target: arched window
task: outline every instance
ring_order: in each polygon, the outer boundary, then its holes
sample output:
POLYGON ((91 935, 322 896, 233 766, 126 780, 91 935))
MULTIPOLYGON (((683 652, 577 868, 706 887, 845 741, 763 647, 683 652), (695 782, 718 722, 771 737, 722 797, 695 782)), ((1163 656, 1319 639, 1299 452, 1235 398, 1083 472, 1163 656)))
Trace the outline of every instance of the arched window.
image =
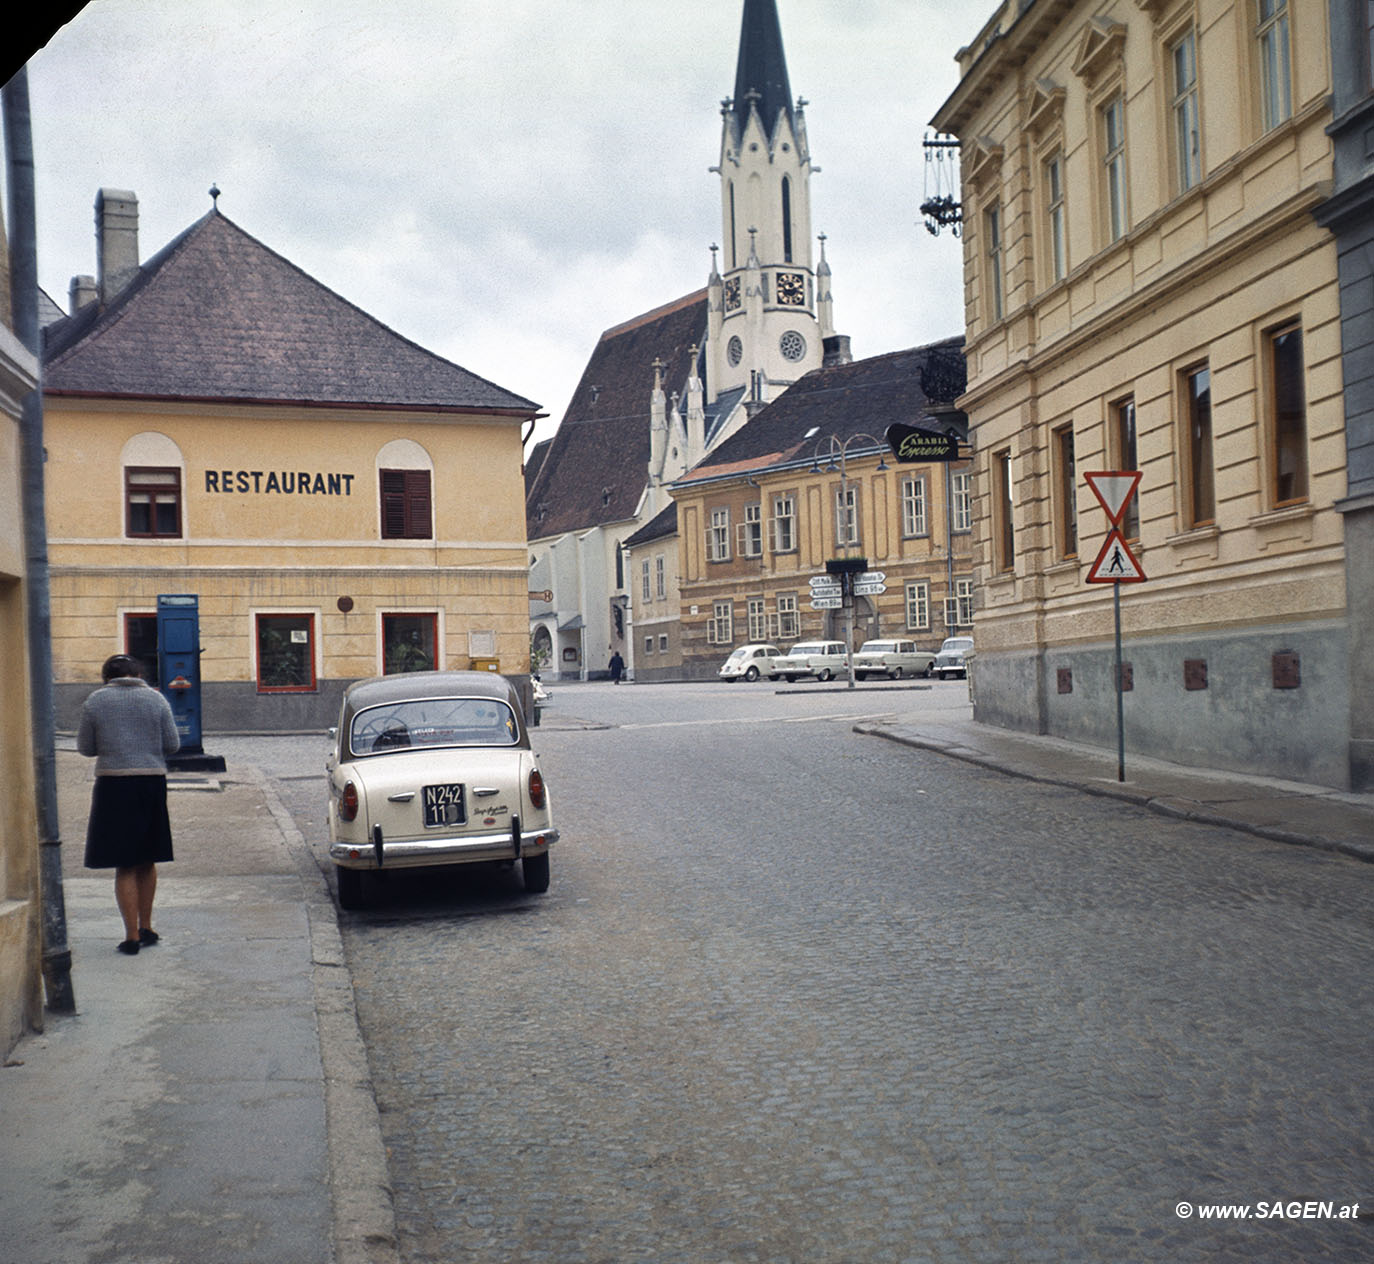
POLYGON ((784 175, 782 180, 781 191, 781 200, 783 255, 784 262, 791 263, 793 259, 791 212, 790 179, 784 175))
POLYGON ((396 439, 384 445, 377 457, 380 498, 380 535, 382 539, 433 539, 432 458, 422 446, 410 439, 396 439))

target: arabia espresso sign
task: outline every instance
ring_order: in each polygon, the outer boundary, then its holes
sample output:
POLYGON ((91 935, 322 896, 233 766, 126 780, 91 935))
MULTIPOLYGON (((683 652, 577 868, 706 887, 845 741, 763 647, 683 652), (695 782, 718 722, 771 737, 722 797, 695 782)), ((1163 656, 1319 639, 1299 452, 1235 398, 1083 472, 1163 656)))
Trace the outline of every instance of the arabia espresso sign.
POLYGON ((951 462, 959 459, 959 439, 955 436, 929 430, 925 430, 900 423, 895 423, 886 428, 885 437, 897 460, 903 463, 951 462))

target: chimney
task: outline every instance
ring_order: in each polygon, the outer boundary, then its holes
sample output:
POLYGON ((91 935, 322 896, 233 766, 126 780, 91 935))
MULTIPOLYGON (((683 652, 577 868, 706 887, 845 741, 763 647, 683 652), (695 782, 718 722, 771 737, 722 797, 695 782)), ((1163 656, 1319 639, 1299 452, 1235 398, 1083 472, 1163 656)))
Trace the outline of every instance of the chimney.
POLYGON ((114 189, 100 189, 95 204, 97 247, 97 262, 100 301, 108 305, 135 276, 139 268, 137 198, 133 191, 114 189))
POLYGON ((831 367, 852 363, 849 335, 834 334, 823 339, 823 367, 831 367))
POLYGON ((99 293, 95 277, 88 275, 78 275, 71 278, 69 290, 69 313, 74 314, 80 309, 99 300, 99 293))

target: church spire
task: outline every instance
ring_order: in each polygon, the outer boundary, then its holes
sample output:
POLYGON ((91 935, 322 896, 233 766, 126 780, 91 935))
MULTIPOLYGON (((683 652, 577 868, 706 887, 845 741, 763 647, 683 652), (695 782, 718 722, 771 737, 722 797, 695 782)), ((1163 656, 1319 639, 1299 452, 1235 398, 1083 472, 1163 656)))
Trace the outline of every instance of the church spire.
POLYGON ((793 108, 779 20, 775 0, 744 0, 744 5, 733 102, 737 136, 741 135, 748 124, 751 109, 757 109, 764 134, 771 142, 774 138, 780 114, 785 114, 789 123, 793 122, 793 108))

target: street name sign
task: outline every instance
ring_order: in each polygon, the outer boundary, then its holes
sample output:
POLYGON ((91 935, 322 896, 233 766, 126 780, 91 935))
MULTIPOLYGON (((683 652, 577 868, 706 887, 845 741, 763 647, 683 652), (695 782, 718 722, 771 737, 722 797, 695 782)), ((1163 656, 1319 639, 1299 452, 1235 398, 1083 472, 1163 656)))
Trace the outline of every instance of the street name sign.
POLYGON ((885 572, 877 571, 865 571, 856 576, 855 583, 863 583, 867 584, 874 583, 882 583, 886 577, 885 572))
POLYGON ((886 592, 886 585, 881 582, 865 582, 861 580, 854 584, 852 591, 855 596, 867 596, 880 594, 886 592))
POLYGON ((813 596, 810 603, 812 608, 817 610, 826 609, 838 609, 842 607, 842 597, 838 595, 834 596, 813 596))

